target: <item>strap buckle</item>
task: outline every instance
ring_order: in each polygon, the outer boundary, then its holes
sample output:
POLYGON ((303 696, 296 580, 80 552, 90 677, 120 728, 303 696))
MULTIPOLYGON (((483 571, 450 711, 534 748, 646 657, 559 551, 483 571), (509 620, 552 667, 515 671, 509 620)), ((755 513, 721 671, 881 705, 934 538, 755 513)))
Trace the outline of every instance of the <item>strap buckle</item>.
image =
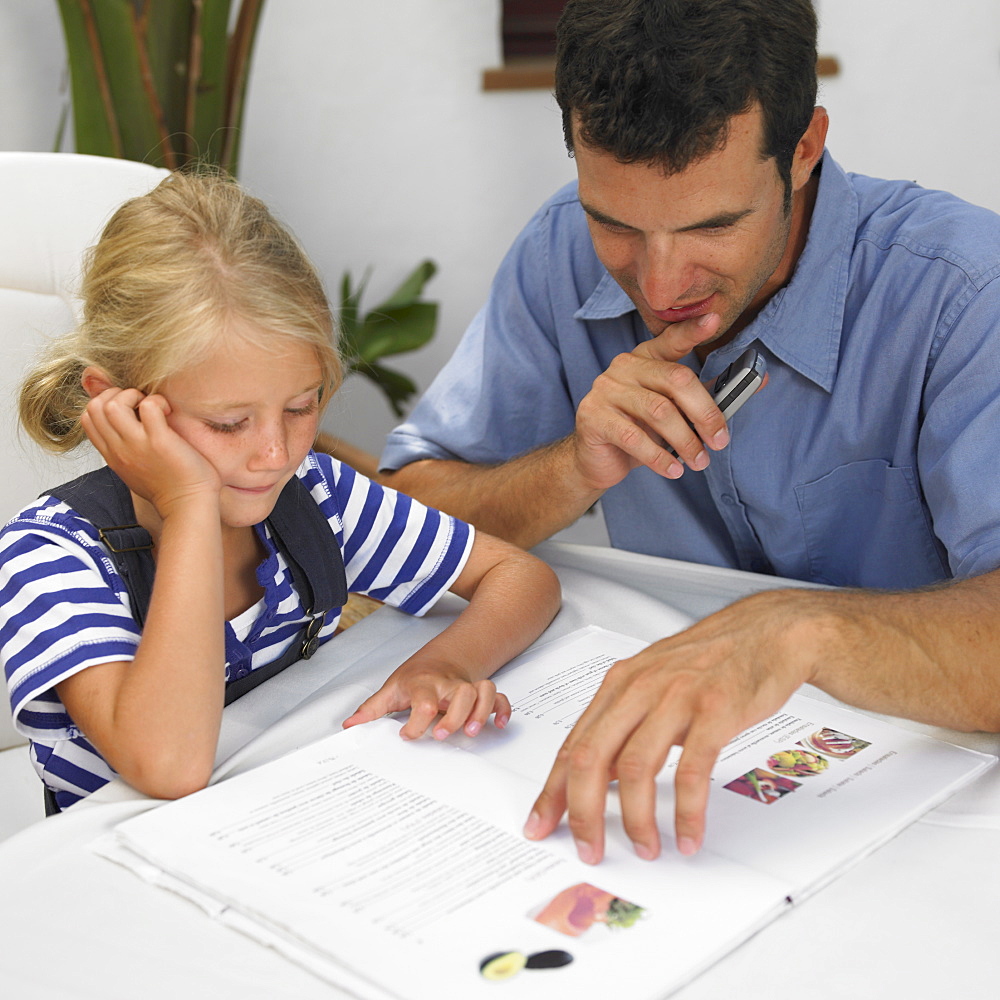
POLYGON ((143 544, 115 546, 109 538, 109 532, 124 532, 138 530, 149 538, 147 530, 137 523, 113 526, 98 529, 99 538, 112 552, 117 553, 146 550, 151 550, 154 546, 152 539, 147 543, 143 544))
POLYGON ((318 634, 321 630, 325 622, 325 613, 318 615, 311 619, 306 629, 301 646, 301 655, 302 659, 309 659, 315 653, 319 646, 318 634))

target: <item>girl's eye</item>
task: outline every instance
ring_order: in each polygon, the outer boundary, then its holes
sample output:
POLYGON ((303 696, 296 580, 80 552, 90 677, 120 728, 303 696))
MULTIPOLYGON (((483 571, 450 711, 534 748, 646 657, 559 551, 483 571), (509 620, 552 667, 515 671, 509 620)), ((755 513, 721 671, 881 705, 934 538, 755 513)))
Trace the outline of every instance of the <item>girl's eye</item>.
POLYGON ((304 406, 295 408, 288 408, 286 412, 295 416, 306 416, 315 413, 318 407, 318 400, 314 399, 304 406))
POLYGON ((214 431, 222 433, 234 433, 241 429, 246 423, 246 418, 232 423, 225 424, 206 421, 207 425, 214 431))

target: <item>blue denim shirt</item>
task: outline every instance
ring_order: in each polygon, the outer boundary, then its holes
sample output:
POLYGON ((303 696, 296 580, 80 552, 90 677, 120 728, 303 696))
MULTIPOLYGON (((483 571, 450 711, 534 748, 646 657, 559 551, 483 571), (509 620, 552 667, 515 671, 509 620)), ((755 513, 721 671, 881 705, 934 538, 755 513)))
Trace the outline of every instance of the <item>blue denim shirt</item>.
MULTIPOLYGON (((732 343, 711 353, 702 369, 694 355, 684 360, 706 380, 713 378, 752 343, 765 353, 771 382, 732 418, 730 447, 712 454, 709 469, 670 482, 641 467, 605 494, 602 504, 612 545, 639 552, 838 585, 908 588, 947 578, 977 575, 1000 564, 1000 216, 914 184, 846 174, 826 153, 808 239, 791 280, 732 343)), ((577 405, 612 359, 649 336, 631 302, 597 260, 573 183, 549 199, 521 233, 498 271, 489 300, 408 421, 390 434, 381 465, 393 469, 420 458, 457 458, 476 463, 498 463, 571 433, 577 405)))

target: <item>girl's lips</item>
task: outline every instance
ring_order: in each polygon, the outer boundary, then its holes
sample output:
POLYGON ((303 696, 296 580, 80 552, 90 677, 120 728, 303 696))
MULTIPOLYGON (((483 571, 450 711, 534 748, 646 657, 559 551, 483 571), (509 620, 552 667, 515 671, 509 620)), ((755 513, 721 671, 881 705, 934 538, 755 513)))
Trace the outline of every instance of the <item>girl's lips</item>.
POLYGON ((256 495, 268 493, 274 488, 274 484, 262 487, 256 487, 252 488, 248 487, 232 486, 230 488, 238 492, 247 493, 256 495))
POLYGON ((711 303, 714 293, 700 302, 660 311, 653 310, 654 315, 659 319, 669 322, 679 322, 706 314, 711 311, 711 303))

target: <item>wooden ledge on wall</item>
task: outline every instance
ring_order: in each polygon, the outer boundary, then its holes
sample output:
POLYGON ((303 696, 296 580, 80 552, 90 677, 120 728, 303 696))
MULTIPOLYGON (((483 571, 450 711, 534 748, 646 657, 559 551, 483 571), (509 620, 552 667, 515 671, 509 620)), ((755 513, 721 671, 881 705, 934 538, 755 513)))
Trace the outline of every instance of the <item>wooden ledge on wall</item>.
MULTIPOLYGON (((550 57, 512 59, 502 67, 483 70, 482 87, 483 91, 538 89, 552 90, 554 86, 554 59, 550 57)), ((817 61, 817 74, 822 77, 838 76, 840 72, 839 60, 834 56, 820 56, 817 61)))

